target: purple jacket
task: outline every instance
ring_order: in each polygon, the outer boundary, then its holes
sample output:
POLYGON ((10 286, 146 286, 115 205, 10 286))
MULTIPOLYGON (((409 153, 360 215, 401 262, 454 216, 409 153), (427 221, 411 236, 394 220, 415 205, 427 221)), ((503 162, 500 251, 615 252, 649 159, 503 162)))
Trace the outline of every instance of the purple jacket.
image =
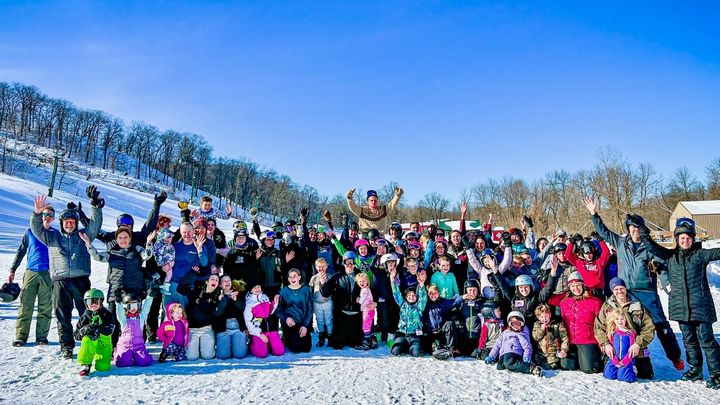
POLYGON ((143 326, 146 320, 152 304, 153 296, 149 296, 142 302, 141 311, 137 316, 127 318, 123 305, 116 305, 116 314, 122 329, 116 348, 116 354, 118 355, 127 351, 136 351, 141 349, 145 349, 143 330, 143 326))
POLYGON ((489 355, 490 358, 496 359, 500 356, 509 353, 513 353, 522 356, 524 362, 530 362, 532 358, 532 348, 528 329, 525 326, 520 332, 516 332, 509 328, 502 332, 496 341, 489 355))

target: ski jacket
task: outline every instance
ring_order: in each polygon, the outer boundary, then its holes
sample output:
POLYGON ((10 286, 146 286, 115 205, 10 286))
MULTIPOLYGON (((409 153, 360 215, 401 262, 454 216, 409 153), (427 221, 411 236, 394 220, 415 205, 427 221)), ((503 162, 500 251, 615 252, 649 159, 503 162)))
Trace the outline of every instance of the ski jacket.
POLYGON ((574 297, 569 293, 560 305, 562 318, 568 330, 571 344, 596 344, 598 343, 594 335, 594 323, 602 305, 600 299, 591 295, 586 291, 581 297, 574 297))

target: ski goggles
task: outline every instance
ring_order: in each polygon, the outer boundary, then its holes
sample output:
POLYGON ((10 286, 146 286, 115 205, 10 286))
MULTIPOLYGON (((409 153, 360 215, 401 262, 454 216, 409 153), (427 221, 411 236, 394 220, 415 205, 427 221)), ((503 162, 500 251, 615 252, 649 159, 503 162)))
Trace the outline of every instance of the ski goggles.
POLYGON ((119 216, 117 220, 117 227, 118 227, 124 226, 132 228, 134 225, 134 220, 129 216, 119 216))
POLYGON ((100 298, 89 298, 84 300, 86 307, 90 307, 92 305, 102 305, 103 300, 100 298))
POLYGON ((140 303, 135 301, 134 302, 130 302, 125 304, 125 307, 126 311, 135 312, 139 310, 140 308, 140 303))
POLYGON ((689 218, 678 218, 676 221, 676 227, 682 227, 680 226, 693 228, 696 226, 696 222, 689 218))
POLYGON ((285 232, 287 232, 291 233, 295 231, 295 228, 292 226, 286 226, 284 229, 285 232))
POLYGON ((235 230, 236 229, 247 229, 247 224, 243 221, 236 221, 233 226, 235 230))
POLYGON ((60 218, 63 220, 69 220, 71 219, 77 221, 79 218, 79 214, 75 211, 66 211, 62 213, 60 218))
POLYGON ((523 321, 516 319, 514 319, 509 322, 509 323, 511 326, 520 327, 525 324, 523 323, 525 322, 521 322, 523 321))
POLYGON ((417 233, 413 231, 409 231, 405 236, 406 239, 409 240, 417 240, 419 237, 417 233))
POLYGON ((276 236, 276 233, 273 231, 267 231, 265 234, 265 238, 273 238, 273 240, 276 236))
POLYGON ((282 233, 284 228, 279 226, 278 227, 274 227, 273 229, 274 233, 279 234, 281 234, 282 233))
POLYGON ((374 241, 377 246, 386 246, 386 248, 389 244, 387 240, 379 238, 374 241))
POLYGON ((51 211, 43 211, 42 213, 42 217, 45 218, 49 218, 54 219, 55 217, 55 213, 51 211))

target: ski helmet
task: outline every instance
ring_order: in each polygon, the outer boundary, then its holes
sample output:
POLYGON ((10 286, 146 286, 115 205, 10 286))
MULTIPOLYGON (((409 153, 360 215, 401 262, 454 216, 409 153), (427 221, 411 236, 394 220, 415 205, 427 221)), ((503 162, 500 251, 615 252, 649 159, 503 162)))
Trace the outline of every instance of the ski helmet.
POLYGON ((410 231, 405 234, 405 239, 414 241, 418 239, 419 237, 416 231, 410 231))
POLYGON ((484 259, 485 257, 489 257, 493 259, 494 260, 496 259, 496 255, 492 249, 486 248, 485 250, 484 248, 480 255, 481 259, 484 259))
POLYGON ((686 234, 693 238, 696 236, 696 226, 695 221, 689 218, 680 218, 676 220, 676 227, 673 232, 675 237, 676 237, 682 234, 686 234))
POLYGON ((516 318, 520 319, 523 324, 525 323, 525 317, 522 312, 518 311, 511 311, 508 315, 507 320, 509 324, 512 318, 516 318))
POLYGON ((583 241, 580 245, 580 250, 582 254, 591 254, 595 255, 597 251, 595 244, 591 241, 583 241))
POLYGON ((354 249, 356 249, 356 250, 361 246, 368 246, 369 244, 367 240, 363 239, 358 239, 354 244, 354 249))
POLYGON ((395 261, 396 263, 400 261, 399 260, 398 256, 394 253, 389 253, 383 255, 380 260, 381 265, 387 265, 385 264, 389 261, 395 261))
POLYGON ((640 227, 645 224, 645 222, 643 218, 637 215, 635 215, 627 214, 624 223, 627 230, 631 226, 640 227))
POLYGON ((359 230, 359 226, 357 222, 351 221, 348 224, 349 231, 350 230, 357 231, 359 230))
POLYGON ((76 210, 72 209, 64 209, 60 214, 59 219, 61 226, 65 220, 69 220, 71 219, 76 221, 76 225, 79 221, 79 214, 76 210))
POLYGON ((20 293, 21 289, 18 283, 4 283, 0 289, 0 301, 5 302, 11 302, 18 298, 20 293))
POLYGON ((351 251, 348 251, 343 254, 343 262, 345 262, 347 260, 353 260, 353 262, 356 258, 356 257, 355 253, 351 251))
POLYGON ((94 300, 99 300, 101 306, 104 299, 104 295, 102 291, 98 289, 93 288, 87 291, 86 291, 83 297, 83 300, 87 308, 91 305, 94 300))
POLYGON ((130 214, 124 213, 117 217, 116 224, 118 228, 121 227, 128 227, 132 229, 134 225, 134 219, 130 214))
POLYGON ((378 230, 376 229, 370 229, 367 234, 367 238, 368 240, 372 240, 376 239, 380 237, 380 234, 378 230))
POLYGON ((558 243, 553 246, 553 253, 564 252, 567 250, 567 245, 564 243, 558 243))
POLYGON ((402 235, 402 226, 401 224, 397 222, 394 222, 390 225, 389 230, 389 231, 394 230, 399 234, 397 235, 402 235))
POLYGON ((532 280, 528 275, 523 274, 516 277, 515 281, 515 285, 516 287, 521 286, 529 286, 533 288, 534 284, 532 280))
POLYGON ((476 288, 479 292, 479 286, 480 288, 478 281, 475 279, 468 279, 464 284, 464 289, 466 292, 468 288, 476 288))
POLYGON ((261 237, 261 242, 268 238, 274 238, 276 237, 276 233, 274 231, 270 230, 265 230, 267 231, 262 232, 261 237))
POLYGON ((495 312, 494 312, 497 307, 496 303, 493 301, 486 301, 483 305, 480 312, 482 317, 486 319, 494 318, 495 316, 495 312))

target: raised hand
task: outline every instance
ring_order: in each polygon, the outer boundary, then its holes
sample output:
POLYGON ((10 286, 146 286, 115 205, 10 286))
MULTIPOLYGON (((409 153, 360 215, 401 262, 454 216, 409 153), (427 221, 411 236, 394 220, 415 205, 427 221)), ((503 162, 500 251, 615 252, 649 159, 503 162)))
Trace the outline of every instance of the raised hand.
POLYGON ((597 212, 597 202, 592 198, 588 196, 585 196, 583 200, 585 206, 591 215, 595 215, 597 212))
POLYGON ((163 190, 162 192, 158 194, 156 193, 154 197, 154 202, 156 206, 159 206, 165 202, 167 198, 167 192, 163 190))
POLYGON ((420 286, 424 285, 427 279, 427 272, 423 271, 417 273, 417 277, 416 277, 418 282, 420 286))
POLYGON ((302 226, 307 224, 307 220, 308 214, 309 212, 307 207, 303 207, 300 211, 300 218, 302 226))
POLYGON ((225 207, 225 212, 229 215, 231 215, 233 210, 232 205, 228 203, 225 207))
POLYGON ((153 230, 148 236, 146 242, 148 243, 146 244, 151 244, 154 239, 156 238, 157 234, 157 230, 153 230))
POLYGON ((257 249, 255 253, 256 259, 258 259, 262 256, 262 252, 263 253, 261 249, 257 249))
POLYGON ((251 209, 250 207, 249 213, 251 217, 252 220, 255 221, 257 220, 258 213, 258 209, 256 207, 252 207, 251 209))
POLYGON ((199 253, 200 251, 201 253, 203 245, 206 239, 205 235, 197 235, 196 240, 195 238, 194 244, 199 253))
POLYGON ((399 187, 395 187, 394 191, 396 196, 400 197, 401 196, 404 194, 404 190, 403 189, 399 187))
POLYGON ((42 212, 48 205, 46 201, 47 197, 46 195, 39 195, 34 198, 34 210, 36 214, 41 214, 42 212))
POLYGON ((86 246, 90 246, 91 245, 91 241, 90 241, 88 236, 83 232, 78 232, 79 237, 85 242, 86 246))
POLYGON ((295 252, 293 251, 288 251, 290 252, 286 253, 286 262, 289 262, 294 259, 295 256, 295 252))
POLYGON ((347 199, 352 199, 354 194, 356 190, 357 189, 353 188, 349 190, 348 191, 346 194, 347 199))
POLYGON ((468 206, 466 202, 462 202, 460 206, 460 209, 461 215, 463 218, 465 217, 468 210, 468 206))

